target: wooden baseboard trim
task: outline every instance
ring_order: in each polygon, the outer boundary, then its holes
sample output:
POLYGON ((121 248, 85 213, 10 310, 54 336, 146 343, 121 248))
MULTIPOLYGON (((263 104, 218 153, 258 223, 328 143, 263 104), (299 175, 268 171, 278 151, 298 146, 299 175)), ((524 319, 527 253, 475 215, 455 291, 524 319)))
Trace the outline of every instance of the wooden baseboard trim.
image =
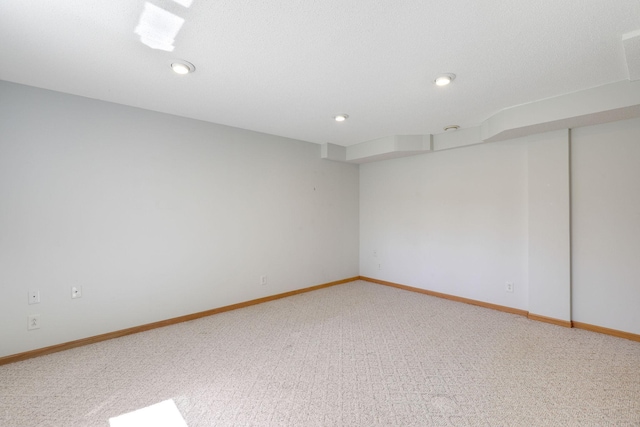
POLYGON ((392 287, 414 292, 425 294, 431 296, 482 307, 523 316, 528 316, 528 311, 505 306, 485 302, 447 294, 437 292, 409 286, 362 276, 360 276, 360 279, 366 281, 392 287))
POLYGON ((283 293, 260 298, 231 305, 151 323, 94 336, 55 345, 8 356, 0 357, 0 366, 37 357, 103 341, 162 327, 197 319, 220 313, 238 309, 292 296, 325 288, 358 280, 360 276, 354 277, 326 283, 283 293))
POLYGON ((528 313, 527 317, 532 320, 548 323, 564 327, 571 328, 572 326, 572 322, 570 321, 563 320, 549 317, 545 316, 528 313))
POLYGON ((626 339, 638 342, 640 342, 640 335, 613 329, 603 327, 580 322, 573 321, 572 324, 573 328, 581 329, 604 334, 626 339))
POLYGON ((64 343, 12 355, 0 357, 0 366, 37 357, 132 334, 201 318, 220 313, 263 303, 354 281, 361 280, 459 302, 519 315, 524 316, 532 320, 540 321, 566 327, 572 327, 613 336, 630 340, 640 342, 640 335, 575 321, 568 321, 532 314, 527 311, 437 292, 362 276, 357 276, 349 278, 274 295, 243 302, 231 305, 160 321, 64 343))
POLYGON ((630 340, 640 342, 640 335, 622 331, 574 321, 569 321, 533 314, 527 311, 465 298, 409 286, 362 276, 361 276, 357 279, 410 291, 459 302, 465 303, 491 309, 510 313, 520 315, 532 320, 558 325, 564 327, 581 329, 613 336, 630 340))

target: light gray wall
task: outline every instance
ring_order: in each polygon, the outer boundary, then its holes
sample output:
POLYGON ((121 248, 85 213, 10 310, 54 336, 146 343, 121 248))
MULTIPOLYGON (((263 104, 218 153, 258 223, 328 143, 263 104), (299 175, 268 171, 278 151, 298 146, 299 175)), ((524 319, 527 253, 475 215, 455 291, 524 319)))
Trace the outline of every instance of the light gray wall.
POLYGON ((572 265, 573 279, 572 296, 573 320, 599 326, 640 334, 640 118, 601 125, 575 129, 572 133, 572 265))
POLYGON ((569 129, 532 136, 528 138, 528 188, 528 264, 529 292, 528 311, 533 314, 567 321, 571 321, 570 298, 571 270, 570 251, 570 147, 569 129))
POLYGON ((358 166, 321 160, 318 145, 2 82, 0 86, 0 356, 11 354, 358 275, 358 166), (41 314, 42 329, 27 332, 27 314, 41 314), (41 304, 26 305, 29 289, 40 289, 41 304), (82 285, 83 298, 71 300, 70 286, 82 285), (268 286, 259 285, 260 275, 268 275, 268 286))
POLYGON ((479 145, 405 158, 360 165, 360 265, 361 275, 445 293, 526 310, 528 301, 527 256, 527 145, 523 141, 479 145), (505 285, 508 280, 515 283, 514 293, 505 293, 505 285))
MULTIPOLYGON (((569 232, 566 217, 567 134, 554 133, 368 164, 358 166, 322 160, 318 145, 12 84, 0 81, 0 356, 6 355, 353 276, 362 275, 507 306, 562 319, 568 310, 566 239, 569 232), (41 313, 42 329, 26 332, 26 317, 41 313), (42 304, 27 305, 28 289, 40 289, 42 304), (70 298, 70 286, 83 285, 84 296, 77 301, 70 298), (514 294, 504 292, 505 281, 515 282, 514 294), (259 286, 259 276, 268 275, 269 285, 259 286)), ((640 119, 571 130, 571 319, 640 334, 640 190, 640 119)))
POLYGON ((503 142, 478 145, 406 158, 361 165, 360 188, 360 270, 362 275, 444 293, 526 310, 534 314, 565 320, 572 320, 640 334, 640 157, 640 119, 634 119, 572 130, 552 132, 503 142), (504 286, 507 280, 515 282, 515 293, 507 293, 504 286))

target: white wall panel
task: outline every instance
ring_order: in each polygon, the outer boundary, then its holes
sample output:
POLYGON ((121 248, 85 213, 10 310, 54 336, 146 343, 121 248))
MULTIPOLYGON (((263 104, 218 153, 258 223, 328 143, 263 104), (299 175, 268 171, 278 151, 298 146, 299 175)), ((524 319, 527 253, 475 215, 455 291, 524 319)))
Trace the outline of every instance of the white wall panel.
POLYGON ((362 275, 412 286, 521 309, 527 309, 527 172, 526 145, 520 141, 481 145, 406 158, 361 165, 360 188, 360 266, 362 275), (515 293, 505 293, 505 281, 512 281, 515 285, 515 293))
POLYGON ((9 83, 0 82, 0 356, 7 355, 358 275, 358 166, 321 160, 317 145, 9 83), (27 314, 41 313, 42 329, 27 332, 27 314), (39 288, 42 303, 27 306, 27 291, 39 288), (70 299, 70 286, 82 285, 82 299, 70 299), (268 275, 268 285, 260 286, 260 275, 268 275))
POLYGON ((570 247, 570 207, 569 130, 564 130, 528 137, 528 239, 529 311, 533 314, 567 321, 571 320, 570 293, 571 276, 570 247))
POLYGON ((572 133, 572 254, 573 283, 572 290, 573 320, 589 324, 640 334, 640 119, 619 122, 575 129, 572 133))

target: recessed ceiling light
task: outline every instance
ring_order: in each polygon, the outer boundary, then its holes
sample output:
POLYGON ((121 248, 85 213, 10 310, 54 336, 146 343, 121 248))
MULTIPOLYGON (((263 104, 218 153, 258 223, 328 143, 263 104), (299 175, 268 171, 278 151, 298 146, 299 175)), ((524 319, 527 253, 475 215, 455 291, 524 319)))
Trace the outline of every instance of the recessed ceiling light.
POLYGON ((335 116, 334 117, 335 121, 339 122, 343 122, 350 117, 346 114, 339 114, 335 116))
POLYGON ((445 86, 451 83, 455 78, 455 74, 447 73, 449 74, 443 74, 438 76, 434 81, 436 85, 441 86, 445 86))
POLYGON ((444 126, 444 131, 454 131, 459 129, 461 127, 458 125, 450 125, 445 127, 444 126))
POLYGON ((191 73, 195 71, 195 66, 189 62, 185 61, 177 61, 173 63, 172 62, 171 67, 172 69, 175 73, 183 75, 191 73))

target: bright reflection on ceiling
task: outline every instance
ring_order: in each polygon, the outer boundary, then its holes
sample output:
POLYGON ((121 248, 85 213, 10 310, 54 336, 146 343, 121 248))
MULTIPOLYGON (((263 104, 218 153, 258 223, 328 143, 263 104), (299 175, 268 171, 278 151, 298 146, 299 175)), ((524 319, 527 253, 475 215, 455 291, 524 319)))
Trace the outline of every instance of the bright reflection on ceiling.
MULTIPOLYGON (((152 48, 170 52, 174 50, 174 45, 175 38, 185 21, 184 19, 148 2, 146 2, 138 24, 134 32, 139 35, 142 43, 152 48)), ((182 2, 191 4, 191 0, 173 0, 182 5, 182 2)))
POLYGON ((128 413, 115 417, 109 419, 110 427, 139 427, 143 426, 164 427, 188 427, 173 400, 171 399, 128 413))
POLYGON ((193 1, 194 0, 173 0, 174 2, 179 4, 187 8, 188 8, 192 5, 193 1))

